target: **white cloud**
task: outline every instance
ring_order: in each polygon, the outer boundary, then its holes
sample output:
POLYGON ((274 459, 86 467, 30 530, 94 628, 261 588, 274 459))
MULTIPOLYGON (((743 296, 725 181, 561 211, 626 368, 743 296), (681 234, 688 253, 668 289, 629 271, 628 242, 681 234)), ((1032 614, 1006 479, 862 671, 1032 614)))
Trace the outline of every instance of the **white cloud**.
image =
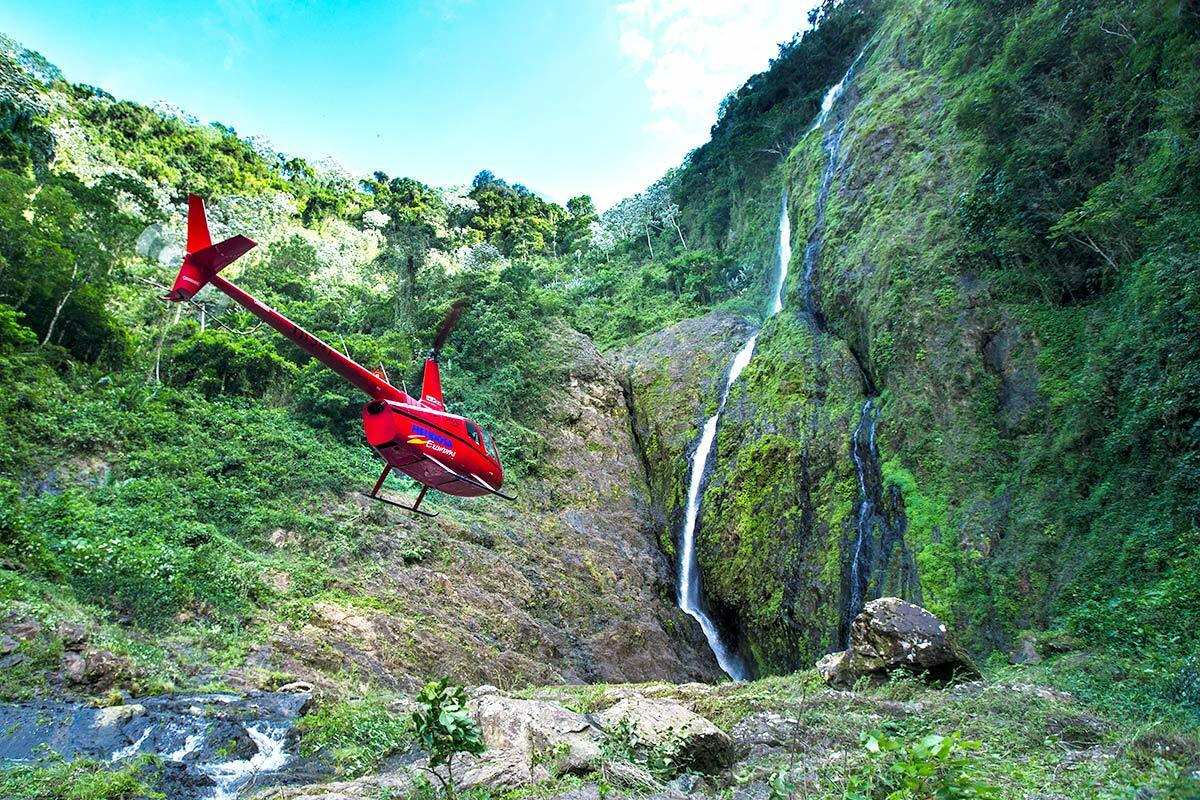
POLYGON ((794 33, 807 26, 807 13, 817 0, 752 0, 746 3, 727 0, 627 0, 617 5, 620 49, 648 88, 655 117, 646 126, 665 151, 677 153, 676 160, 706 140, 721 99, 753 74, 767 68, 770 59, 778 54, 778 44, 790 39, 794 33))

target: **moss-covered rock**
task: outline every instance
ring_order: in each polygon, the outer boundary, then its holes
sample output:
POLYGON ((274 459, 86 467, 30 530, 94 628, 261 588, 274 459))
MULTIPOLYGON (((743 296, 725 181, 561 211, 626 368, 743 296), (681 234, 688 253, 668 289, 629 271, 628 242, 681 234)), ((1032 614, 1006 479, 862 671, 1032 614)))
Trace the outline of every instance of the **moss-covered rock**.
POLYGON ((734 314, 713 312, 702 317, 685 321, 646 337, 613 355, 623 371, 637 437, 646 463, 659 542, 666 553, 673 554, 683 517, 691 455, 706 419, 715 413, 732 359, 754 330, 749 323, 734 314))

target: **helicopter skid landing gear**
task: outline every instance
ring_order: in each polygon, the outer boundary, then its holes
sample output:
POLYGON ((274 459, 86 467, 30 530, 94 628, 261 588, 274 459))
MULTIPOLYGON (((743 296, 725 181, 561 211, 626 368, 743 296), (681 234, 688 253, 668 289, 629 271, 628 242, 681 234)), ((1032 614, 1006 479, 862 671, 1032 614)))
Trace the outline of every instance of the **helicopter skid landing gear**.
POLYGON ((393 466, 388 462, 372 490, 368 493, 362 493, 364 496, 382 503, 403 509, 431 518, 438 516, 438 512, 432 512, 419 509, 429 487, 423 485, 413 505, 411 506, 380 496, 379 492, 393 466))

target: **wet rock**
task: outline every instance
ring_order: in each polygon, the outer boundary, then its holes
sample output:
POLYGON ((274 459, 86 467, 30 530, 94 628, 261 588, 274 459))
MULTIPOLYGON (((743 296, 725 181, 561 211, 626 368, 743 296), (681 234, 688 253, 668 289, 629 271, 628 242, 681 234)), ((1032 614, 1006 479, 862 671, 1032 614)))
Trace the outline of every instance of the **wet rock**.
POLYGON ((0 637, 0 656, 6 656, 18 650, 20 646, 19 642, 7 634, 0 637))
POLYGON ((889 672, 901 668, 937 680, 946 680, 955 677, 979 677, 979 673, 968 657, 950 638, 945 624, 925 609, 897 598, 887 597, 869 602, 851 624, 850 650, 825 655, 817 664, 817 670, 830 685, 850 687, 860 678, 881 679, 889 672))
POLYGON ((216 783, 208 776, 179 762, 165 761, 159 764, 146 767, 143 774, 152 779, 157 790, 171 800, 206 800, 212 796, 216 783))
POLYGON ((673 701, 632 697, 621 701, 597 716, 598 720, 608 731, 627 718, 635 727, 641 740, 654 747, 675 743, 678 747, 677 755, 682 763, 701 772, 717 772, 732 765, 735 756, 733 740, 711 722, 673 701))
POLYGON ((31 660, 24 653, 14 652, 0 658, 0 669, 10 669, 27 663, 31 660))

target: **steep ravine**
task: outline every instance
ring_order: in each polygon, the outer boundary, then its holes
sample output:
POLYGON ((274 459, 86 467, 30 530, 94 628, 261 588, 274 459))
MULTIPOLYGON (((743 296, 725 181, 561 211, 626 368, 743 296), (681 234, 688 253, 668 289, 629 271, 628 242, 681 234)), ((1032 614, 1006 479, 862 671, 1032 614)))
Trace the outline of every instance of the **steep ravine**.
MULTIPOLYGON (((886 592, 916 599, 920 595, 915 569, 904 543, 905 515, 899 489, 884 484, 876 431, 879 391, 862 358, 829 330, 817 302, 826 208, 841 166, 841 146, 852 104, 838 101, 851 84, 861 56, 827 95, 809 133, 813 146, 798 149, 806 159, 799 173, 816 179, 795 179, 776 234, 782 255, 790 249, 789 209, 808 232, 790 283, 794 300, 785 305, 786 286, 780 285, 772 311, 782 311, 762 327, 754 353, 740 379, 730 387, 709 467, 697 531, 696 552, 705 588, 703 602, 757 674, 789 670, 843 644, 848 622, 865 601, 886 592)), ((662 405, 648 374, 629 371, 636 418, 676 419, 685 410, 677 403, 662 405)), ((695 322, 670 329, 632 349, 634 363, 652 360, 645 352, 694 332, 695 322)), ((677 512, 688 507, 677 490, 662 498, 677 532, 684 528, 677 512)), ((693 420, 692 441, 668 449, 686 465, 705 417, 693 420)), ((652 486, 669 467, 658 454, 649 460, 652 486)), ((729 343, 724 369, 728 372, 736 342, 729 343)), ((720 385, 709 387, 718 398, 720 385)))

